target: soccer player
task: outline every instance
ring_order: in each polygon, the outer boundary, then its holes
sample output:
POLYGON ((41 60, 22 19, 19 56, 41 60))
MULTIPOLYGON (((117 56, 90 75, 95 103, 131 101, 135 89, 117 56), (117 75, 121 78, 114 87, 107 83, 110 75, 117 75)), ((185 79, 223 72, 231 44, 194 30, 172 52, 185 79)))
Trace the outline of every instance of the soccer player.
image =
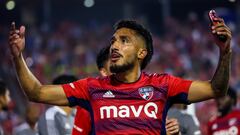
POLYGON ((187 105, 183 104, 175 104, 169 109, 168 113, 168 117, 171 118, 176 118, 179 122, 181 135, 201 135, 201 133, 199 128, 195 122, 192 115, 188 114, 185 112, 187 108, 187 105))
POLYGON ((20 126, 15 127, 13 131, 13 135, 38 135, 37 122, 40 115, 40 110, 39 106, 38 106, 35 104, 29 104, 26 109, 26 121, 19 125, 20 126))
POLYGON ((97 67, 99 71, 100 75, 104 77, 104 76, 108 76, 111 75, 110 68, 109 70, 110 66, 109 54, 110 52, 109 53, 110 49, 110 46, 108 46, 103 48, 102 48, 97 55, 96 61, 97 67))
POLYGON ((208 135, 239 135, 240 133, 240 111, 235 109, 234 108, 237 102, 237 95, 235 90, 230 87, 228 90, 227 95, 222 97, 216 98, 216 100, 218 111, 218 116, 210 121, 209 120, 208 127, 208 135))
MULTIPOLYGON (((4 82, 0 80, 0 112, 5 111, 8 109, 8 105, 11 100, 10 96, 10 92, 5 83, 4 82)), ((4 135, 4 131, 0 122, 0 135, 4 135)))
MULTIPOLYGON (((82 107, 77 107, 77 111, 76 113, 72 135, 87 135, 90 133, 88 132, 82 132, 85 131, 90 131, 91 127, 87 125, 90 125, 90 115, 88 114, 83 114, 84 109, 80 108, 82 107)), ((111 75, 111 73, 109 67, 110 67, 109 54, 110 46, 108 46, 103 48, 102 48, 97 55, 96 61, 97 67, 101 76, 107 76, 111 75)), ((179 124, 177 120, 178 119, 172 118, 168 119, 166 119, 166 125, 167 135, 174 135, 179 134, 180 129, 179 128, 179 124)))
MULTIPOLYGON (((72 108, 71 108, 67 106, 54 106, 49 108, 42 114, 38 121, 38 126, 39 134, 42 135, 69 135, 72 133, 73 123, 70 123, 74 121, 70 121, 71 117, 73 119, 74 117, 72 111, 73 111, 72 108)), ((53 80, 53 84, 57 85, 61 84, 65 84, 73 82, 79 79, 76 77, 72 75, 60 75, 53 80)))
POLYGON ((61 85, 42 85, 27 67, 22 54, 25 44, 25 27, 21 25, 20 29, 16 29, 15 24, 12 22, 9 38, 9 46, 12 53, 19 81, 24 91, 31 101, 50 104, 61 105, 67 105, 74 106, 79 105, 89 111, 91 118, 92 127, 91 133, 100 135, 113 134, 166 134, 165 124, 166 120, 166 116, 169 106, 176 102, 188 104, 194 102, 198 102, 224 95, 227 91, 228 87, 231 56, 230 42, 232 37, 229 29, 221 18, 214 18, 218 22, 211 27, 215 42, 219 48, 220 54, 218 68, 210 81, 193 81, 180 78, 167 74, 147 74, 142 71, 150 61, 153 54, 152 37, 148 30, 135 21, 123 20, 117 23, 115 27, 115 31, 111 39, 110 56, 110 70, 113 75, 99 78, 85 78, 69 84, 61 85), (226 36, 226 41, 219 40, 218 35, 226 36))

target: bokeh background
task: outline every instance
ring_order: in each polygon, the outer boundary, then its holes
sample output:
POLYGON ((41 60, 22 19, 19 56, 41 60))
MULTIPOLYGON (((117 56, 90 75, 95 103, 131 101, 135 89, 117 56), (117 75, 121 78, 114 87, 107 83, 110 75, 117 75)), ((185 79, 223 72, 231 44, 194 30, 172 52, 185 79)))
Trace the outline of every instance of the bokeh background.
MULTIPOLYGON (((119 20, 124 18, 137 20, 143 23, 152 32, 154 43, 154 55, 152 61, 147 67, 146 72, 156 72, 160 73, 165 72, 178 76, 190 79, 210 80, 214 73, 218 60, 218 49, 212 39, 209 27, 208 11, 212 9, 216 10, 219 16, 223 17, 225 21, 231 29, 233 36, 232 41, 233 55, 230 85, 240 94, 240 0, 129 0, 31 0, 0 0, 0 78, 6 82, 11 92, 12 99, 8 113, 1 113, 0 118, 1 122, 8 134, 11 134, 12 128, 23 121, 27 102, 26 96, 22 92, 17 80, 8 48, 8 37, 9 27, 12 21, 16 22, 17 26, 26 25, 26 47, 24 53, 27 63, 31 70, 42 83, 50 83, 53 78, 63 73, 73 74, 80 78, 91 76, 97 76, 98 72, 95 62, 96 54, 101 48, 109 44, 109 40, 113 32, 112 26, 119 20)), ((210 100, 196 104, 193 109, 199 122, 203 134, 206 134, 206 123, 216 112, 214 101, 210 100)), ((46 105, 38 104, 43 112, 46 108, 46 105)), ((237 108, 239 108, 240 104, 238 103, 237 108)))

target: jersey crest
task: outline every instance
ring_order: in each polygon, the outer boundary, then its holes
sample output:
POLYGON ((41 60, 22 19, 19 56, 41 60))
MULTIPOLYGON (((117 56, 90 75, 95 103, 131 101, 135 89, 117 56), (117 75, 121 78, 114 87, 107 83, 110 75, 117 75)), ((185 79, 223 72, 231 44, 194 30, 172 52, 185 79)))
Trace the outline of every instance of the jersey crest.
POLYGON ((152 98, 154 89, 152 86, 145 86, 147 87, 142 87, 138 89, 139 93, 142 98, 146 100, 150 100, 152 98))

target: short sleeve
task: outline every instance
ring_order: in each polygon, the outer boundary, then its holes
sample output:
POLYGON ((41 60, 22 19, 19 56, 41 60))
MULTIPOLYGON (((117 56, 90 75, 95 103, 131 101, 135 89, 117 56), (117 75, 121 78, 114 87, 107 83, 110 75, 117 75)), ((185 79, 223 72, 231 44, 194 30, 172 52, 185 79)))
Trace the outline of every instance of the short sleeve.
POLYGON ((190 86, 192 82, 193 81, 183 79, 181 78, 169 75, 168 78, 168 97, 175 103, 184 103, 188 104, 189 103, 187 99, 188 98, 188 94, 190 86))
POLYGON ((67 84, 63 84, 62 86, 66 95, 67 98, 69 102, 69 105, 72 106, 80 105, 80 106, 84 107, 89 100, 89 95, 87 83, 87 79, 80 79, 82 80, 78 80, 78 81, 67 84))

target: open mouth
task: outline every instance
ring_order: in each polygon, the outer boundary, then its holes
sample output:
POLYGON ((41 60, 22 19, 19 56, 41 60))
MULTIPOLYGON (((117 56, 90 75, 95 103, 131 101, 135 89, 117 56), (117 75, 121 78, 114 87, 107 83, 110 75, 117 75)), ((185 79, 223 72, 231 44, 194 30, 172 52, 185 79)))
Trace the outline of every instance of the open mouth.
POLYGON ((121 55, 120 54, 116 52, 112 52, 111 54, 111 58, 110 56, 112 62, 115 62, 120 59, 121 55))

